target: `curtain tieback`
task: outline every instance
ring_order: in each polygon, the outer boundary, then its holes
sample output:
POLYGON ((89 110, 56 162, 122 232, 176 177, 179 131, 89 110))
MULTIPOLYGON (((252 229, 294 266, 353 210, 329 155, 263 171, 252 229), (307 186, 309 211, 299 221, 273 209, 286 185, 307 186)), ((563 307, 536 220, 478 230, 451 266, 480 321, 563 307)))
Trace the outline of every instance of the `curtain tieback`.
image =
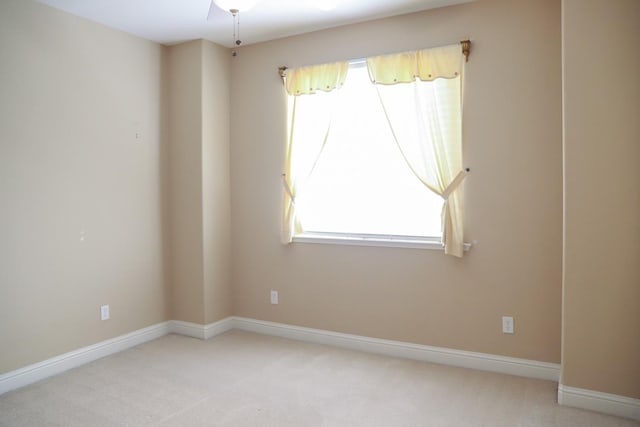
POLYGON ((294 196, 291 188, 288 183, 286 174, 283 173, 282 176, 283 185, 285 190, 287 194, 290 198, 292 203, 295 203, 295 196, 294 196))
POLYGON ((468 173, 468 169, 462 169, 445 189, 441 196, 446 202, 449 197, 459 186, 463 182, 466 177, 468 173))

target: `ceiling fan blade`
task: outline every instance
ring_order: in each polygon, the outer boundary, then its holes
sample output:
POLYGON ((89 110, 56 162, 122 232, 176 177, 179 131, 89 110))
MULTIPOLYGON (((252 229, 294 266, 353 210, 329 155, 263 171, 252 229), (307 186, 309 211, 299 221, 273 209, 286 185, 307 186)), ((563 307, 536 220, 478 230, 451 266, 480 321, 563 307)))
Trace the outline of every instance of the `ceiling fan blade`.
POLYGON ((215 7, 213 0, 212 0, 210 2, 210 4, 206 19, 208 21, 210 21, 214 12, 213 10, 215 7))
POLYGON ((206 20, 209 21, 215 20, 218 18, 223 17, 229 13, 228 11, 225 11, 220 8, 215 4, 213 0, 211 0, 206 20))

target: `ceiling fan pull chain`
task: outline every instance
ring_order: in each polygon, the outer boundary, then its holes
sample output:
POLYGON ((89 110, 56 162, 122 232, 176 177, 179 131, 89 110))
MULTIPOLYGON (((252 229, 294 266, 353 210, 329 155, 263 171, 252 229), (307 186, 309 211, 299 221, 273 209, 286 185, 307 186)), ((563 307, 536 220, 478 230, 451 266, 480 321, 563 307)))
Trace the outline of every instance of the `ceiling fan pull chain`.
POLYGON ((240 12, 238 12, 237 15, 237 37, 235 41, 236 46, 240 46, 241 42, 240 37, 240 12))
MULTIPOLYGON (((239 47, 242 43, 240 39, 240 23, 239 14, 240 14, 238 9, 230 9, 230 11, 233 16, 233 34, 234 44, 239 47)), ((232 52, 232 56, 237 56, 237 51, 234 49, 232 52)))

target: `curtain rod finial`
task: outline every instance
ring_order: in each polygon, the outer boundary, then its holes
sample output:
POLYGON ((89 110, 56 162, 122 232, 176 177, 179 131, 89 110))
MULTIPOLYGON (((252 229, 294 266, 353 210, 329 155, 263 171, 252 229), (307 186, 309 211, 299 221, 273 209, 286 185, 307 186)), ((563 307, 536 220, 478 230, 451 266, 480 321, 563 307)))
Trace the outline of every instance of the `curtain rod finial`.
POLYGON ((279 74, 284 84, 284 81, 288 67, 284 66, 282 66, 278 68, 278 70, 279 74))
POLYGON ((462 47, 462 52, 465 57, 465 62, 468 62, 470 51, 471 45, 471 41, 468 39, 460 42, 460 43, 462 47))

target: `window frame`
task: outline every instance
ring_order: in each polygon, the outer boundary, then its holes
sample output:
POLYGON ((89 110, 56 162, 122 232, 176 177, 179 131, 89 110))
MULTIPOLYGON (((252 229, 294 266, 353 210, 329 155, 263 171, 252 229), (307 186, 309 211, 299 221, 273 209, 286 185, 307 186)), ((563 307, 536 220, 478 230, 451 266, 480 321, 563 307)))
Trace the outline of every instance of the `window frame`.
MULTIPOLYGON (((316 90, 329 91, 344 84, 345 71, 339 71, 335 67, 357 67, 364 62, 378 61, 375 65, 376 84, 394 85, 396 81, 393 74, 389 75, 386 68, 381 73, 380 65, 387 66, 379 61, 394 60, 399 83, 419 74, 423 81, 430 81, 439 78, 451 79, 463 75, 464 63, 452 50, 453 44, 414 52, 407 52, 377 57, 319 65, 317 71, 310 70, 311 66, 293 70, 297 78, 291 81, 297 82, 290 85, 282 68, 280 73, 290 96, 312 93, 316 90), (444 61, 435 58, 433 62, 426 62, 439 55, 444 61), (411 71, 410 67, 419 67, 415 71, 411 71)), ((446 213, 446 237, 420 235, 416 236, 377 234, 361 234, 363 231, 351 233, 345 230, 333 232, 324 227, 324 231, 304 231, 297 224, 294 228, 296 188, 296 180, 290 181, 289 165, 290 145, 289 145, 284 177, 285 193, 290 197, 284 199, 282 243, 322 243, 367 246, 411 247, 443 250, 446 254, 461 257, 463 251, 468 251, 471 245, 460 239, 463 225, 457 207, 447 210, 447 204, 443 209, 446 213)), ((446 170, 448 186, 443 189, 440 183, 428 183, 437 186, 432 190, 447 200, 449 196, 463 180, 469 169, 462 169, 454 176, 449 176, 452 172, 446 170)), ((465 52, 463 41, 463 56, 468 57, 468 46, 465 52)), ((448 157, 446 161, 457 161, 448 157)), ((460 167, 456 164, 455 171, 460 167)))
MULTIPOLYGON (((301 244, 322 244, 337 245, 356 246, 401 248, 444 251, 444 244, 436 237, 424 237, 408 236, 365 234, 338 233, 320 232, 304 232, 300 234, 293 235, 292 243, 301 244)), ((464 252, 468 251, 472 245, 471 243, 464 243, 464 252)))
MULTIPOLYGON (((405 235, 353 232, 306 230, 301 233, 293 235, 293 243, 314 243, 335 244, 369 246, 402 247, 425 249, 443 249, 442 238, 441 234, 429 236, 430 235, 405 235)), ((348 66, 349 70, 355 69, 366 70, 366 59, 358 59, 348 61, 348 66)), ((392 140, 388 141, 395 146, 395 144, 392 140)), ((425 192, 431 190, 424 188, 425 192)))

